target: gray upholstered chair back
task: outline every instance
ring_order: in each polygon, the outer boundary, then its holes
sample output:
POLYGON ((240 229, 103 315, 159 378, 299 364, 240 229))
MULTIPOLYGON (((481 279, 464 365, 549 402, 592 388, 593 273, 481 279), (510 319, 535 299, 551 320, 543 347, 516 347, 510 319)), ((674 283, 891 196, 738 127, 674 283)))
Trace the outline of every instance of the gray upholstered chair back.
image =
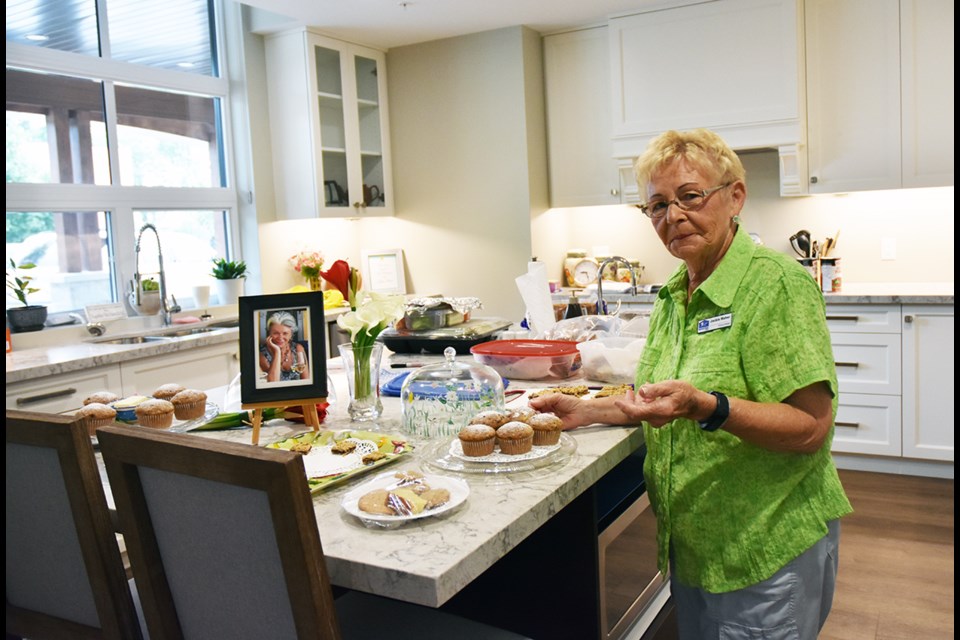
POLYGON ((90 439, 85 426, 66 416, 6 411, 6 632, 15 636, 41 637, 140 638, 140 630, 115 534, 111 522, 90 439))
POLYGON ((169 638, 226 639, 340 638, 333 601, 301 457, 294 453, 153 430, 109 427, 97 431, 151 639, 169 638))

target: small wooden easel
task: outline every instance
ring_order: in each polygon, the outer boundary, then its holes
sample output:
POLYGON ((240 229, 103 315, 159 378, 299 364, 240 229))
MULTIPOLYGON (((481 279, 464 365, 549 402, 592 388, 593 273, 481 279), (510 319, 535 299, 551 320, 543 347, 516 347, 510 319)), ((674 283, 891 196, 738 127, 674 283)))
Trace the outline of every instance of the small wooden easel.
MULTIPOLYGON (((310 398, 297 400, 295 404, 279 406, 281 409, 290 406, 300 406, 304 416, 305 423, 312 427, 313 431, 320 431, 320 421, 316 406, 327 401, 325 397, 320 398, 310 398)), ((259 402, 261 403, 240 404, 243 410, 253 409, 252 420, 252 444, 257 445, 258 443, 263 414, 263 409, 278 406, 273 402, 259 402)))

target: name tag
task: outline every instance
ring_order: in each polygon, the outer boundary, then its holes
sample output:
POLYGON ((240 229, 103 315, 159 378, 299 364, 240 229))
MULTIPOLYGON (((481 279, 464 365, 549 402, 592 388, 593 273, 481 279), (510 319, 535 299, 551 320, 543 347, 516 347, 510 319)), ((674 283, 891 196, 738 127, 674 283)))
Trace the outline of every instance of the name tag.
POLYGON ((732 326, 732 314, 724 314, 722 315, 711 318, 704 319, 698 322, 697 330, 699 335, 701 334, 732 326))

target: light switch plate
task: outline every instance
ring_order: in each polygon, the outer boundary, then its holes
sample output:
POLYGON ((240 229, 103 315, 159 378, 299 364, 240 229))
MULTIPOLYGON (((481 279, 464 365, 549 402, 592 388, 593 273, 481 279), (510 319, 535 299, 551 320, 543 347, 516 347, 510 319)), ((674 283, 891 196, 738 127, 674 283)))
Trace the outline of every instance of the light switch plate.
POLYGON ((896 260, 897 248, 896 243, 896 239, 891 237, 881 238, 881 247, 880 251, 881 255, 881 260, 888 261, 896 260))

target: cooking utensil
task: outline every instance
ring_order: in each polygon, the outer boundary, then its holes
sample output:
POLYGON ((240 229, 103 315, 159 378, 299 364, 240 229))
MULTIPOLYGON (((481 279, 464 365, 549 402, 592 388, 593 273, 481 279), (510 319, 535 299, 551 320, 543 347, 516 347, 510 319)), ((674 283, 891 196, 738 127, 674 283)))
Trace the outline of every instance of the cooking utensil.
POLYGON ((800 257, 805 258, 813 257, 812 254, 811 235, 809 231, 805 230, 801 230, 790 237, 790 242, 793 249, 800 257))

